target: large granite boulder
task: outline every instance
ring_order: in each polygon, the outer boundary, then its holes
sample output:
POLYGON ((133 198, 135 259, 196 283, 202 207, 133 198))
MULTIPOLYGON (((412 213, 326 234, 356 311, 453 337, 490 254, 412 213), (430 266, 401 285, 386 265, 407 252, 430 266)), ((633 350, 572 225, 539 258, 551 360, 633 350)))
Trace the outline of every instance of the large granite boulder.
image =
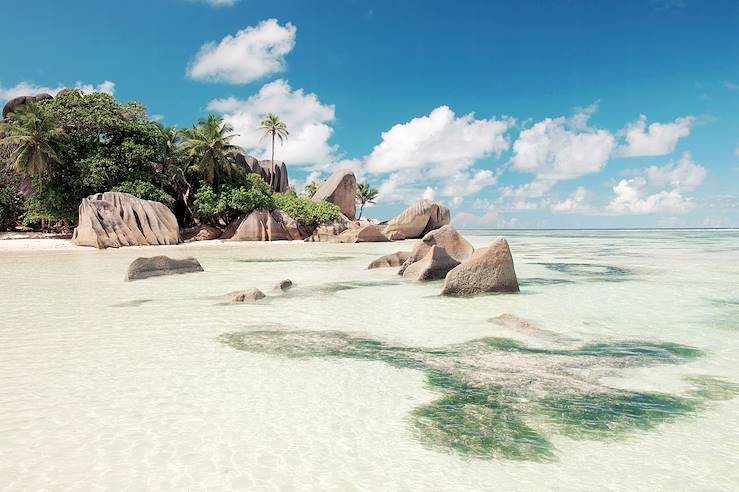
POLYGON ((262 208, 240 216, 228 225, 221 236, 221 239, 241 241, 269 241, 292 240, 301 240, 310 236, 313 231, 312 227, 303 226, 283 211, 278 209, 270 211, 262 208))
POLYGON ((180 233, 183 241, 189 242, 218 239, 222 235, 222 230, 214 226, 208 225, 201 225, 193 227, 181 229, 180 233))
POLYGON ((40 93, 40 94, 29 96, 19 96, 14 98, 7 101, 3 108, 2 115, 3 119, 7 118, 9 114, 13 112, 20 107, 28 103, 51 99, 54 97, 47 93, 40 93))
POLYGON ((368 269, 382 268, 391 267, 397 267, 402 265, 406 260, 410 254, 410 252, 399 251, 394 253, 382 256, 378 258, 373 261, 368 265, 368 269))
POLYGON ((461 263, 450 256, 443 247, 435 245, 430 248, 422 259, 412 264, 406 268, 403 274, 404 278, 420 281, 439 280, 445 278, 448 273, 461 263))
POLYGON ((488 292, 519 292, 519 287, 509 246, 504 237, 499 237, 488 247, 479 249, 473 253, 472 257, 453 269, 447 274, 442 294, 449 295, 470 295, 488 292))
MULTIPOLYGON (((230 157, 236 166, 249 172, 255 173, 259 175, 269 184, 273 172, 271 162, 271 160, 264 160, 260 161, 249 155, 239 152, 233 152, 230 157)), ((277 192, 286 192, 289 188, 289 181, 287 167, 284 162, 275 160, 274 172, 275 178, 272 184, 272 191, 277 192)))
POLYGON ((343 214, 350 220, 354 220, 356 212, 356 178, 353 172, 349 169, 344 168, 338 170, 331 175, 327 180, 322 183, 312 198, 313 201, 325 200, 338 206, 343 214))
POLYGON ((409 256, 404 263, 399 273, 402 274, 407 267, 414 263, 423 259, 431 248, 436 245, 442 247, 450 257, 461 263, 473 255, 474 248, 469 242, 450 225, 445 225, 426 234, 414 247, 409 256))
POLYGON ((175 259, 164 256, 156 256, 154 257, 140 257, 133 261, 129 266, 127 273, 126 280, 130 281, 143 279, 156 276, 190 273, 204 271, 198 260, 192 257, 188 257, 183 259, 175 259))
POLYGON ((84 246, 90 246, 102 249, 110 247, 159 245, 170 245, 180 243, 179 227, 175 216, 171 210, 161 203, 138 198, 126 193, 114 192, 105 192, 83 198, 79 208, 79 220, 72 237, 73 244, 84 246))
POLYGON ((388 222, 386 226, 386 233, 391 233, 394 231, 399 231, 407 238, 418 238, 422 237, 427 233, 451 222, 449 209, 446 207, 430 200, 425 199, 416 202, 388 222))

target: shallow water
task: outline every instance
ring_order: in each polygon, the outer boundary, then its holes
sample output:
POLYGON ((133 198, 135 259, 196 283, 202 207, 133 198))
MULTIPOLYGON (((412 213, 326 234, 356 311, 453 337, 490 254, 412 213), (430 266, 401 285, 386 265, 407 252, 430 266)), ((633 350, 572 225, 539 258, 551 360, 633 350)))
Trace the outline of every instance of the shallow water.
MULTIPOLYGON (((506 231, 522 288, 521 294, 455 298, 440 297, 441 282, 408 283, 391 269, 365 270, 366 264, 379 255, 411 247, 412 243, 342 244, 199 245, 170 248, 2 254, 0 266, 4 289, 0 306, 0 490, 74 489, 307 490, 532 490, 737 490, 739 486, 739 231, 506 231), (127 265, 135 256, 197 256, 206 272, 123 282, 127 265), (260 287, 269 297, 253 305, 227 305, 221 295, 248 287, 260 287), (297 284, 286 296, 273 293, 272 286, 285 277, 297 284)), ((491 243, 494 232, 464 231, 475 247, 491 243)))

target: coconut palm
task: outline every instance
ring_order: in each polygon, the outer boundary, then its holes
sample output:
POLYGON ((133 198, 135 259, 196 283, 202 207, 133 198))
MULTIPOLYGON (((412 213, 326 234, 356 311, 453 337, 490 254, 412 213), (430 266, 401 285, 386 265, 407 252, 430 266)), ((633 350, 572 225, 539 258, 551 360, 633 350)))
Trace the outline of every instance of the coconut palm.
POLYGON ((262 139, 271 136, 271 164, 270 187, 274 190, 275 166, 275 138, 279 139, 281 144, 284 144, 284 141, 288 139, 289 135, 286 124, 280 120, 279 116, 273 113, 268 113, 266 118, 260 124, 260 128, 263 132, 262 139))
MULTIPOLYGON (((62 163, 61 154, 64 148, 63 143, 64 133, 55 120, 48 116, 38 104, 28 103, 9 114, 9 124, 2 126, 5 137, 0 140, 0 146, 9 146, 14 149, 10 155, 8 161, 9 166, 12 170, 30 178, 37 179, 39 184, 39 191, 43 191, 44 178, 54 164, 62 163)), ((40 227, 45 228, 44 217, 40 227)))
POLYGON ((220 117, 211 114, 206 118, 201 118, 194 127, 185 131, 182 147, 193 164, 202 174, 205 180, 217 190, 222 182, 224 175, 230 175, 232 168, 230 153, 240 150, 237 146, 231 144, 231 140, 238 135, 233 133, 233 127, 229 124, 224 122, 220 117))
POLYGON ((364 181, 357 185, 356 193, 356 197, 360 204, 360 212, 357 220, 361 219, 363 209, 368 202, 374 204, 375 200, 379 193, 377 189, 372 188, 368 182, 364 181))

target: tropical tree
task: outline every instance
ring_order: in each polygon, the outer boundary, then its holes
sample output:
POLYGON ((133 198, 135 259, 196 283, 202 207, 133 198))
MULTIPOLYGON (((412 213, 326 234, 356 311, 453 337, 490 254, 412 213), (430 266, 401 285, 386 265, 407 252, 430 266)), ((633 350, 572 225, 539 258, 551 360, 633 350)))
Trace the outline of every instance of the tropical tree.
POLYGON ((271 165, 270 188, 274 190, 275 166, 275 138, 279 139, 282 145, 289 135, 286 124, 280 120, 279 116, 273 113, 268 113, 266 118, 260 124, 260 128, 263 132, 262 138, 271 137, 271 165))
POLYGON ((314 180, 310 182, 304 187, 305 194, 310 198, 314 196, 317 191, 319 187, 319 184, 314 180))
POLYGON ((182 146, 193 164, 202 174, 206 182, 210 184, 217 190, 223 180, 223 175, 230 175, 233 166, 230 159, 230 154, 240 149, 230 142, 237 135, 233 133, 233 127, 229 124, 224 122, 220 117, 210 114, 207 118, 203 118, 198 121, 197 125, 185 132, 185 137, 182 146))
POLYGON ((379 193, 377 189, 372 188, 368 182, 365 181, 358 184, 356 192, 356 197, 360 204, 360 212, 357 220, 361 219, 363 209, 368 202, 374 204, 377 197, 379 193))
MULTIPOLYGON (((0 145, 6 145, 14 147, 9 159, 9 165, 11 169, 21 174, 37 180, 39 184, 39 191, 43 193, 44 178, 49 172, 53 164, 58 164, 62 162, 61 153, 63 149, 64 132, 57 124, 56 120, 45 113, 41 107, 34 103, 28 103, 10 114, 10 124, 4 125, 3 130, 6 136, 0 141, 0 145)), ((41 221, 41 228, 45 227, 43 215, 41 221)))

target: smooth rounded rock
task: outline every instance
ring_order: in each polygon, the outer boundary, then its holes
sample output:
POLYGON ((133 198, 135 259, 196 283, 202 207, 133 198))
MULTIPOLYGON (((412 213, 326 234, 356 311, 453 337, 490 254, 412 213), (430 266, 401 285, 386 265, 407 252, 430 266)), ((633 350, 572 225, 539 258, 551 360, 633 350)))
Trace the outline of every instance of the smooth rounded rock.
POLYGON ((350 220, 354 221, 356 213, 356 178, 353 172, 349 168, 344 168, 336 171, 325 181, 321 184, 316 192, 311 199, 317 202, 323 200, 336 204, 344 215, 350 220))
POLYGON ((198 260, 192 257, 180 259, 175 259, 161 255, 153 257, 140 257, 133 261, 129 266, 126 277, 127 281, 139 280, 152 277, 159 276, 189 273, 200 272, 204 271, 198 260))
POLYGON ((445 278, 448 272, 459 265, 460 262, 449 256, 445 249, 435 245, 430 248, 425 256, 421 260, 414 263, 407 267, 403 273, 403 277, 414 280, 421 281, 439 280, 445 278))
POLYGON ((516 292, 520 291, 515 272, 513 260, 507 240, 501 236, 496 239, 489 247, 478 250, 471 257, 450 271, 446 277, 442 294, 447 295, 471 295, 489 292, 516 292))
POLYGON ((266 297, 266 295, 260 290, 256 288, 249 288, 239 291, 235 291, 228 294, 227 295, 231 302, 240 303, 250 303, 255 302, 266 297))
POLYGON ((399 251, 394 253, 382 256, 378 258, 373 261, 368 265, 368 269, 382 268, 393 267, 397 267, 403 264, 410 254, 410 252, 399 251))

